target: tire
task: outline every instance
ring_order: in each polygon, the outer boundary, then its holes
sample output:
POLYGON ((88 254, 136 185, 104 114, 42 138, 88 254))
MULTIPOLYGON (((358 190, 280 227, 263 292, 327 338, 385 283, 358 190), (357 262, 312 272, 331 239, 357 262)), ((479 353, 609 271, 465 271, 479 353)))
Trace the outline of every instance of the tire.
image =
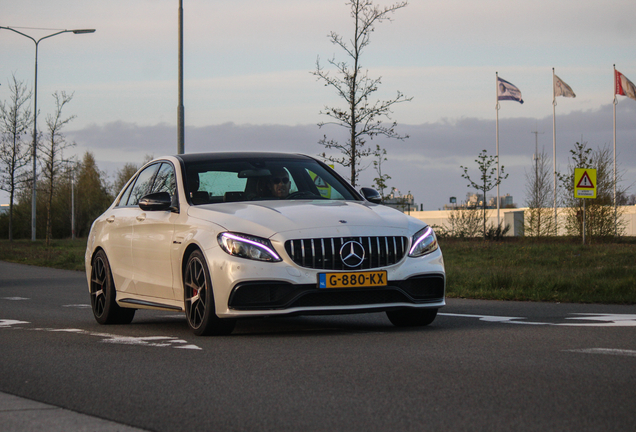
POLYGON ((116 302, 116 291, 108 259, 104 251, 100 249, 95 255, 92 262, 90 289, 92 311, 97 322, 104 325, 113 324, 128 324, 133 320, 135 313, 135 309, 120 307, 116 302))
POLYGON ((233 330, 236 323, 236 319, 219 319, 215 313, 215 306, 209 270, 205 259, 202 253, 197 249, 188 258, 183 278, 184 294, 184 304, 188 324, 191 330, 194 334, 199 336, 214 335, 229 335, 233 330))
POLYGON ((426 326, 430 324, 435 320, 438 310, 436 309, 400 309, 394 310, 386 311, 387 316, 393 325, 400 327, 407 327, 426 326))

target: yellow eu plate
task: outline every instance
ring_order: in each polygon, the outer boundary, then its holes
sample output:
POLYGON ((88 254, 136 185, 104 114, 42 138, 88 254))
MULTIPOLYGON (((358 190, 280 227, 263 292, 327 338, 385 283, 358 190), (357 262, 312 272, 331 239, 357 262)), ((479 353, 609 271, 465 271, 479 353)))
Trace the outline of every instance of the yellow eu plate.
POLYGON ((366 271, 364 272, 328 273, 322 273, 318 275, 318 288, 349 288, 366 287, 387 286, 387 271, 366 271))

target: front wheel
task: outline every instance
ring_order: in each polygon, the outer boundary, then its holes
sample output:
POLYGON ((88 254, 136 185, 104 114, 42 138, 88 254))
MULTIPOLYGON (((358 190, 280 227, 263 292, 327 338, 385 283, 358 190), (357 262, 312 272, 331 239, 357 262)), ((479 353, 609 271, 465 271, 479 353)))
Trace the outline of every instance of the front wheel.
POLYGON ((393 325, 400 327, 405 327, 426 326, 432 323, 436 317, 438 310, 436 309, 400 309, 394 310, 386 311, 387 316, 393 325))
POLYGON ((202 253, 197 250, 192 253, 188 259, 184 276, 184 296, 185 310, 188 324, 193 333, 200 336, 207 335, 228 335, 233 331, 235 324, 235 320, 231 319, 221 319, 216 316, 211 280, 207 264, 202 253))
POLYGON ((116 292, 108 259, 104 251, 100 249, 95 255, 92 262, 90 289, 92 311, 97 322, 101 324, 128 324, 133 320, 135 313, 135 309, 125 308, 120 307, 116 302, 116 292))

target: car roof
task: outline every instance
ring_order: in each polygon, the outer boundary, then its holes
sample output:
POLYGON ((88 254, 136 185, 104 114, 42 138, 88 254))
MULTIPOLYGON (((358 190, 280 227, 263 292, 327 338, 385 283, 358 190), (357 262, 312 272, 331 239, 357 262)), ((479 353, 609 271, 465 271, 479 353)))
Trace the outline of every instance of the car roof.
POLYGON ((273 160, 289 159, 306 160, 315 160, 311 157, 306 155, 289 153, 275 152, 210 152, 208 153, 192 153, 175 155, 174 157, 185 163, 193 163, 207 161, 235 160, 250 159, 273 160))

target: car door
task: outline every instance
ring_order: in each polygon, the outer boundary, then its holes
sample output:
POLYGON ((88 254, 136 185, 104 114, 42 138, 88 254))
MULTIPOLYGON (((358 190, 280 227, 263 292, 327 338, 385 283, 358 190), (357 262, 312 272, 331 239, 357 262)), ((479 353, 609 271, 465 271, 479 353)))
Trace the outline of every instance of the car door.
POLYGON ((109 225, 109 232, 106 252, 111 266, 111 270, 117 291, 124 293, 135 293, 134 274, 134 268, 132 258, 132 249, 133 227, 140 210, 136 203, 149 187, 149 183, 153 180, 159 165, 155 164, 143 169, 128 186, 117 203, 105 219, 109 225))
MULTIPOLYGON (((171 252, 175 223, 179 213, 170 210, 160 211, 144 211, 137 207, 138 213, 133 224, 132 251, 132 260, 134 267, 135 290, 138 294, 157 298, 174 299, 172 277, 171 252)), ((176 191, 174 166, 168 162, 163 162, 160 166, 148 193, 168 192, 176 206, 176 191)))

